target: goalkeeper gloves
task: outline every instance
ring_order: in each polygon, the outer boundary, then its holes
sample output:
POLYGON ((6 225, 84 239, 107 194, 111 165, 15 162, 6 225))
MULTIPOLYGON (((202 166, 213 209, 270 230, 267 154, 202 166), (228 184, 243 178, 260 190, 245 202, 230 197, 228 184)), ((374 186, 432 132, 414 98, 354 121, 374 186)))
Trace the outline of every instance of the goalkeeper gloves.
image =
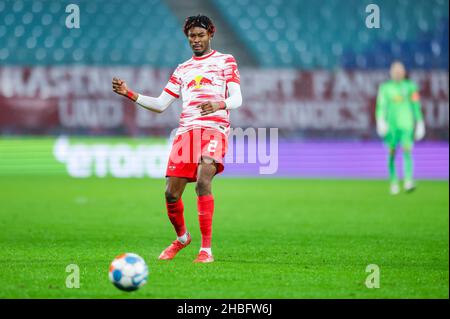
POLYGON ((388 125, 384 119, 381 118, 376 120, 378 121, 376 122, 377 126, 377 133, 381 138, 385 137, 388 132, 388 125))
POLYGON ((425 125, 423 119, 422 121, 418 121, 416 124, 415 131, 415 140, 418 141, 422 140, 424 138, 425 134, 425 125))

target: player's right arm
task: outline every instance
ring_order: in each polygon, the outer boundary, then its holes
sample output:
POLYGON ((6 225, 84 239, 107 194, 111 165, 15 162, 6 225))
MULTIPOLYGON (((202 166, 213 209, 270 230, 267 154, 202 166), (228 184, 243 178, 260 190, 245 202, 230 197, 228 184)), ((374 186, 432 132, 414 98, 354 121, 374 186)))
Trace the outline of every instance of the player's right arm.
POLYGON ((114 92, 118 94, 126 97, 135 102, 142 107, 154 112, 161 113, 171 105, 177 98, 168 93, 164 90, 158 98, 135 93, 131 90, 129 90, 126 84, 123 80, 117 78, 113 78, 112 85, 114 92))
POLYGON ((377 97, 376 104, 376 109, 375 116, 377 127, 377 132, 380 137, 384 137, 387 133, 389 128, 386 120, 387 112, 387 97, 386 97, 384 85, 382 85, 384 84, 380 85, 377 97))

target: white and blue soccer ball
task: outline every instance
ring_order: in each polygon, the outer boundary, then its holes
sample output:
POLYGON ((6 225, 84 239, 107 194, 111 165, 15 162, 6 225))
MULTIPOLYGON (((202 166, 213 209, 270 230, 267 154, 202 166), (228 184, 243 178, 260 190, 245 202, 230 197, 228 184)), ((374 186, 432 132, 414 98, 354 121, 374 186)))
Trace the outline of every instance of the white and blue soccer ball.
POLYGON ((116 257, 112 262, 110 266, 109 273, 109 279, 115 286, 121 290, 128 291, 133 291, 138 289, 146 284, 148 276, 148 268, 143 258, 136 254, 132 253, 125 253, 116 257))

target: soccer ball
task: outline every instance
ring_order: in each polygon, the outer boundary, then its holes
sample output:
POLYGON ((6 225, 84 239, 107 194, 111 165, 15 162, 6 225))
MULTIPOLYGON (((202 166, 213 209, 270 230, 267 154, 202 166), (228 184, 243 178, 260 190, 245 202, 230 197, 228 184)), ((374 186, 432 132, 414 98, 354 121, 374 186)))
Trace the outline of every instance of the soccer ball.
POLYGON ((141 287, 147 282, 148 274, 148 268, 143 258, 136 254, 132 253, 126 253, 118 256, 113 260, 110 266, 109 271, 109 279, 115 286, 121 290, 128 291, 132 291, 136 290, 141 287))

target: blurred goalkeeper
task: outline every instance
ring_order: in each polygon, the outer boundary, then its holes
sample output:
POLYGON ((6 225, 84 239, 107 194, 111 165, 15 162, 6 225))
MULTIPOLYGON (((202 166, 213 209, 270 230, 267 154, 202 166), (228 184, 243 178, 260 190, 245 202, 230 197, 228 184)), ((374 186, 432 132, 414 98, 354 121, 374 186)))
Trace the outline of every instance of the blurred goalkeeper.
POLYGON ((389 170, 390 186, 390 192, 394 195, 400 193, 400 187, 395 165, 396 148, 400 144, 403 151, 404 189, 408 193, 415 189, 415 185, 413 177, 413 167, 412 150, 414 145, 414 141, 420 141, 425 135, 425 127, 420 102, 420 98, 417 86, 414 82, 406 78, 406 71, 404 65, 398 61, 394 61, 390 68, 390 73, 391 79, 380 86, 377 98, 376 113, 377 132, 379 136, 383 138, 389 150, 388 166, 389 170))

